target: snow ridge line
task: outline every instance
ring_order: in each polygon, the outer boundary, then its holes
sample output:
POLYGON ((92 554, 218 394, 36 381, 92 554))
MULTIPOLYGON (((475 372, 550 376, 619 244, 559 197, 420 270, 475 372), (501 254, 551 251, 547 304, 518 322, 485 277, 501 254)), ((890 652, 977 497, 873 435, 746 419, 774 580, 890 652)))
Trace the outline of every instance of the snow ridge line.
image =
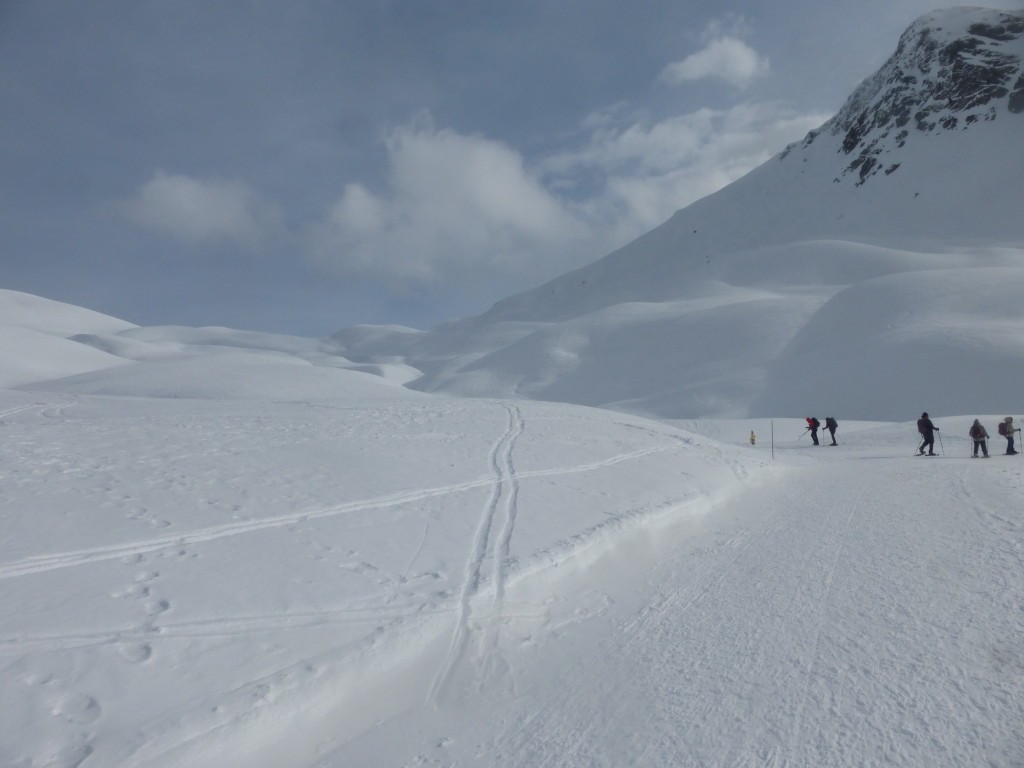
POLYGON ((482 566, 487 554, 491 530, 505 484, 511 479, 509 473, 513 444, 521 432, 522 420, 518 410, 504 405, 507 413, 506 429, 499 439, 493 444, 489 453, 489 461, 493 473, 492 490, 479 522, 465 570, 465 577, 458 605, 455 626, 446 658, 429 691, 428 701, 436 707, 456 667, 463 656, 471 633, 469 625, 472 612, 471 601, 479 589, 482 566))
MULTIPOLYGON (((222 538, 287 526, 295 523, 332 517, 371 509, 403 505, 435 497, 472 490, 494 484, 495 480, 491 477, 451 485, 405 492, 323 508, 259 519, 226 524, 179 534, 169 534, 158 538, 102 547, 31 556, 9 563, 0 565, 0 580, 68 567, 86 565, 136 554, 145 554, 171 547, 211 541, 222 538)), ((569 467, 522 472, 516 476, 520 479, 587 472, 672 449, 678 446, 667 445, 618 455, 611 458, 569 467)))

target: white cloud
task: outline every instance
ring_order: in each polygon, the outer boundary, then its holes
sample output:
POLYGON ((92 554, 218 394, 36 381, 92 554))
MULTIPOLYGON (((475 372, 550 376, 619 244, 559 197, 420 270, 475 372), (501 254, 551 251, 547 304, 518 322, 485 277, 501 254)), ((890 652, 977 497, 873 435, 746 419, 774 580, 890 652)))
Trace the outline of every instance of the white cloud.
POLYGON ((501 142, 435 127, 422 117, 411 125, 392 130, 385 138, 390 167, 387 193, 379 196, 360 184, 349 184, 326 219, 310 233, 316 260, 339 270, 388 276, 406 281, 427 282, 468 277, 467 273, 531 273, 579 235, 577 221, 525 166, 520 154, 501 142))
POLYGON ((307 233, 315 261, 337 272, 388 278, 400 284, 468 283, 507 274, 526 280, 546 279, 604 255, 666 220, 676 211, 734 181, 827 120, 830 114, 800 114, 776 103, 744 104, 725 110, 704 109, 659 120, 629 113, 622 104, 584 119, 585 139, 579 146, 528 165, 516 150, 496 140, 433 127, 428 119, 419 119, 384 136, 390 167, 386 189, 376 193, 360 183, 349 183, 323 220, 307 233))
POLYGON ((681 61, 668 64, 660 74, 660 80, 670 85, 678 85, 685 82, 717 77, 740 89, 746 88, 756 79, 767 74, 769 70, 769 61, 737 37, 731 36, 722 36, 711 40, 704 49, 688 56, 681 61))
POLYGON ((621 109, 588 118, 585 124, 593 128, 587 145, 546 159, 542 166, 548 184, 566 190, 581 185, 598 186, 584 205, 592 222, 607 227, 608 237, 620 243, 665 221, 672 213, 736 180, 829 118, 828 114, 800 114, 776 103, 745 104, 726 110, 703 109, 657 121, 626 114, 621 109))
POLYGON ((135 197, 120 204, 120 209, 127 217, 140 226, 160 232, 190 243, 217 240, 237 241, 247 245, 256 245, 275 224, 276 215, 272 208, 259 204, 249 186, 237 181, 205 180, 157 171, 151 180, 142 186, 135 197))

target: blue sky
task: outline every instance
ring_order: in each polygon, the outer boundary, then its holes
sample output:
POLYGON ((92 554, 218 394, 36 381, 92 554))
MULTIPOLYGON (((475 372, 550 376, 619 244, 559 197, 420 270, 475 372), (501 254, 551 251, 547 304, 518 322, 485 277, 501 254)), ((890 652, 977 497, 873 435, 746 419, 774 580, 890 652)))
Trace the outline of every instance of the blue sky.
POLYGON ((497 300, 603 256, 663 221, 674 211, 734 180, 822 123, 894 50, 900 34, 915 17, 944 4, 926 0, 787 0, 774 3, 688 0, 520 0, 514 3, 485 0, 233 0, 213 4, 202 0, 1 0, 0 10, 0 224, 0 286, 78 304, 143 324, 217 325, 320 336, 357 323, 395 323, 422 328, 483 311, 497 300))

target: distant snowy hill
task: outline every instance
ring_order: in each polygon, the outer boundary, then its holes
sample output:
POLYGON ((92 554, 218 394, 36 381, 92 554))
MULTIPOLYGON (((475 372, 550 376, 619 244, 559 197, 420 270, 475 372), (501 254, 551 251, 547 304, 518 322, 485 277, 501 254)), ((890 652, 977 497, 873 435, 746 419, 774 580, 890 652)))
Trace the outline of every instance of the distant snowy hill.
POLYGON ((338 355, 333 345, 312 339, 218 328, 154 327, 144 328, 89 310, 14 291, 0 290, 0 389, 20 387, 41 391, 117 396, 223 399, 245 398, 296 401, 306 399, 363 396, 398 396, 403 390, 398 386, 416 374, 401 364, 356 364, 338 355))
POLYGON ((424 373, 412 386, 429 391, 567 401, 665 417, 801 415, 833 413, 855 418, 899 419, 922 409, 997 413, 1016 404, 1005 382, 1024 379, 1024 263, 1024 151, 1024 14, 959 7, 925 15, 908 28, 891 59, 857 89, 836 117, 740 180, 675 214, 668 222, 604 259, 498 303, 487 313, 419 334, 405 329, 353 328, 336 335, 341 352, 355 361, 403 360, 424 373))
POLYGON ((19 292, 0 289, 0 389, 118 366, 125 361, 103 351, 71 341, 68 337, 78 333, 114 333, 133 328, 131 324, 96 312, 19 292))

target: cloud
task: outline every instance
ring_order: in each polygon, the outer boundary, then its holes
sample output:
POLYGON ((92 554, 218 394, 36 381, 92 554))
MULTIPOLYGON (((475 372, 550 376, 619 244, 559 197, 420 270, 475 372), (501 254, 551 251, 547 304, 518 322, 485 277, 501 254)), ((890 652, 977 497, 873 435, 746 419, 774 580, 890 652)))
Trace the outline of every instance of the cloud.
POLYGON ((778 103, 745 103, 726 110, 699 109, 691 113, 655 120, 627 112, 621 106, 589 117, 583 124, 591 130, 588 141, 578 148, 549 157, 541 164, 545 180, 554 188, 568 190, 585 186, 590 190, 583 205, 591 222, 605 228, 608 239, 620 242, 636 236, 667 219, 672 213, 732 182, 775 155, 781 148, 825 122, 831 115, 798 113, 778 103))
POLYGON ((665 67, 659 77, 660 81, 670 85, 679 85, 686 82, 710 78, 719 78, 740 89, 745 89, 756 79, 767 74, 770 67, 768 59, 761 56, 740 38, 742 19, 737 18, 729 20, 713 22, 705 32, 706 46, 701 50, 665 67), (730 26, 736 31, 725 31, 730 26))
POLYGON ((389 165, 387 185, 378 193, 359 182, 349 183, 321 221, 307 231, 307 244, 315 262, 335 273, 385 278, 397 286, 467 284, 504 275, 527 281, 546 279, 606 254, 669 218, 674 212, 738 179, 827 120, 831 115, 800 113, 778 103, 745 103, 726 110, 705 109, 655 120, 620 105, 589 115, 583 122, 583 137, 575 147, 528 162, 514 148, 493 139, 434 127, 428 116, 389 131, 384 138, 389 165))
POLYGON ((378 194, 359 183, 349 183, 325 219, 309 233, 315 260, 336 270, 389 277, 402 281, 426 283, 450 279, 461 280, 483 272, 530 274, 552 258, 555 252, 579 237, 579 224, 567 209, 525 166, 521 154, 503 143, 477 135, 465 135, 449 129, 435 129, 428 116, 422 116, 409 125, 389 131, 384 138, 390 168, 386 192, 378 194))
POLYGON ((192 244, 208 241, 233 241, 252 246, 258 244, 276 225, 277 214, 272 207, 260 203, 247 185, 241 182, 214 179, 204 180, 157 171, 151 180, 143 185, 134 198, 121 202, 119 207, 123 214, 139 226, 162 233, 192 244))

